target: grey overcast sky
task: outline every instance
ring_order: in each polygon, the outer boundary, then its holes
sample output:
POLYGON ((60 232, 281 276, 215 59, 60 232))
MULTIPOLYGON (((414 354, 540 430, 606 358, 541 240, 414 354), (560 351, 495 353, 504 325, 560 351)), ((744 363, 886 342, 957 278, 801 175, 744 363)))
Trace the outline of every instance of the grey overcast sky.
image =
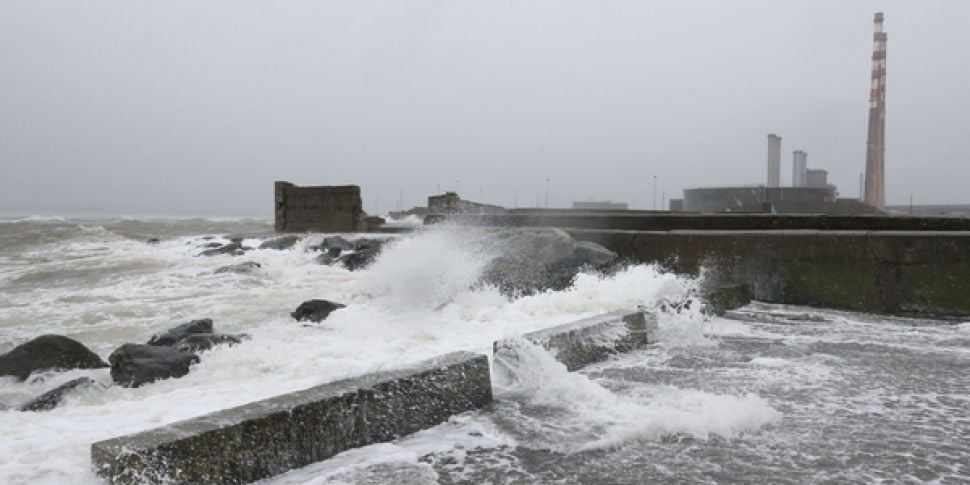
POLYGON ((970 56, 966 30, 970 1, 765 0, 711 1, 532 0, 136 1, 3 0, 0 4, 0 213, 271 216, 273 180, 288 180, 301 185, 361 184, 367 210, 396 208, 401 190, 408 208, 437 190, 460 188, 465 198, 506 205, 534 205, 548 177, 554 207, 592 198, 625 201, 638 208, 651 208, 653 175, 668 198, 691 186, 764 183, 767 132, 783 136, 783 181, 791 182, 791 150, 807 150, 810 168, 825 168, 843 196, 858 196, 858 177, 864 166, 873 12, 885 11, 888 35, 887 114, 887 203, 951 203, 970 203, 967 185, 970 178, 970 56))

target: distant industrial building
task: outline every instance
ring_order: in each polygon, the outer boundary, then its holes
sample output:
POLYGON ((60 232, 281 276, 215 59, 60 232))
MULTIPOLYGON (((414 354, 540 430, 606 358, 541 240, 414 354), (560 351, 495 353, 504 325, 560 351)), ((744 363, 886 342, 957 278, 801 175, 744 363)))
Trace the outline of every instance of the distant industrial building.
POLYGON ((806 172, 806 187, 817 188, 825 188, 829 186, 827 180, 828 171, 821 169, 808 169, 806 172))
POLYGON ((781 138, 775 134, 768 134, 767 177, 766 185, 769 187, 778 187, 781 185, 780 178, 780 164, 781 142, 781 138))
POLYGON ((669 199, 669 210, 673 212, 684 212, 684 199, 669 199))
POLYGON ((807 153, 801 150, 793 150, 792 187, 807 187, 807 153))
POLYGON ((582 202, 573 202, 572 207, 573 209, 588 210, 628 210, 628 205, 627 203, 607 201, 584 201, 582 202))

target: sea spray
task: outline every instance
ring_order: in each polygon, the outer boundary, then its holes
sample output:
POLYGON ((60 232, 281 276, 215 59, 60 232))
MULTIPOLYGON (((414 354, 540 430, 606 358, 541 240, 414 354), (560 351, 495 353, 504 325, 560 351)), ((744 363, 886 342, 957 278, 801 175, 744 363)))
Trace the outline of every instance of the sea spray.
POLYGON ((506 341, 512 351, 496 357, 493 366, 493 382, 498 400, 507 402, 501 409, 510 415, 497 418, 511 424, 524 446, 545 448, 558 452, 569 453, 621 446, 630 441, 655 440, 667 435, 686 434, 702 440, 714 435, 732 438, 778 421, 781 415, 764 400, 753 394, 738 396, 712 394, 694 390, 685 390, 664 386, 644 388, 635 393, 620 394, 607 389, 581 373, 571 373, 546 350, 522 338, 506 341))

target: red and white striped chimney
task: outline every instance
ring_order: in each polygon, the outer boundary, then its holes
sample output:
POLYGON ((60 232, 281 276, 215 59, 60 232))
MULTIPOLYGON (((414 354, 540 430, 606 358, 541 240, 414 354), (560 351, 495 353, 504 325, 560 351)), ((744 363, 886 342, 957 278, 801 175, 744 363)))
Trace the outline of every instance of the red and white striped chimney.
POLYGON ((883 29, 883 13, 875 13, 874 24, 872 65, 867 147, 864 201, 871 206, 881 209, 885 208, 885 166, 884 162, 885 150, 886 53, 887 35, 883 29))

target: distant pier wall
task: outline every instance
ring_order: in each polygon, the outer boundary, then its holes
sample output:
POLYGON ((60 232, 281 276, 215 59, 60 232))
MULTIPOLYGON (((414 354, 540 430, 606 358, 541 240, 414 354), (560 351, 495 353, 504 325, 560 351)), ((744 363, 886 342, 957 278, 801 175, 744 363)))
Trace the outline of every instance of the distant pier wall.
POLYGON ((398 371, 384 372, 336 382, 224 410, 139 433, 94 443, 91 448, 92 460, 98 474, 110 483, 127 484, 160 483, 193 484, 230 484, 247 483, 276 475, 326 459, 348 449, 391 440, 444 422, 452 415, 483 407, 492 401, 489 365, 486 355, 457 352, 410 366, 398 371))
POLYGON ((621 211, 587 211, 560 209, 536 210, 520 209, 501 214, 431 214, 426 219, 426 223, 446 222, 471 225, 501 227, 555 227, 562 228, 641 231, 702 230, 724 231, 739 230, 802 230, 859 231, 970 231, 970 218, 918 217, 875 215, 773 214, 721 214, 621 211))
POLYGON ((970 231, 832 231, 820 230, 756 231, 748 230, 726 231, 638 231, 571 229, 569 233, 577 239, 597 242, 625 257, 635 261, 661 264, 674 271, 696 275, 705 267, 708 277, 715 285, 748 284, 754 299, 769 302, 810 305, 878 313, 948 317, 964 317, 970 315, 970 231))

